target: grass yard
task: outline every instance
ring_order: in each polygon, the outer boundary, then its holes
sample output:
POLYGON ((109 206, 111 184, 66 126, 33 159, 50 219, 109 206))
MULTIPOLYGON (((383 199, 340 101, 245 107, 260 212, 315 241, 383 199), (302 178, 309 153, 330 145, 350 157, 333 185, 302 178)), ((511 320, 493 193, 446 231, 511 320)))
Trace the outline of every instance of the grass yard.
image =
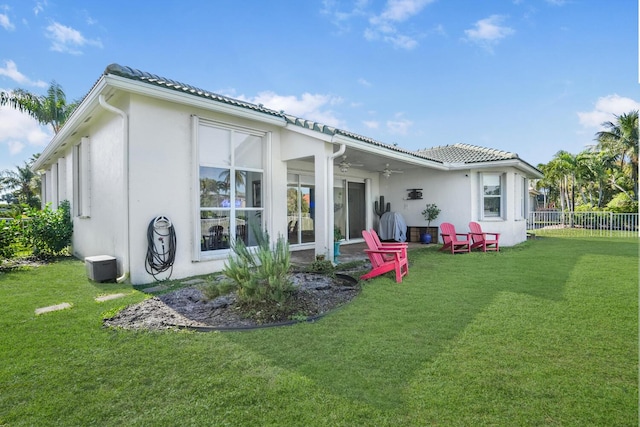
POLYGON ((147 297, 129 286, 88 282, 82 262, 70 260, 30 270, 0 274, 0 426, 94 425, 191 426, 369 426, 479 425, 638 426, 638 242, 636 238, 567 238, 545 237, 500 252, 450 255, 427 248, 410 252, 410 275, 399 285, 389 276, 369 281, 356 301, 313 324, 230 333, 142 332, 104 329, 101 324, 102 315, 147 297), (35 316, 36 308, 66 302, 74 305, 69 309, 35 316), (124 298, 97 303, 95 296, 119 292, 129 294, 124 298))

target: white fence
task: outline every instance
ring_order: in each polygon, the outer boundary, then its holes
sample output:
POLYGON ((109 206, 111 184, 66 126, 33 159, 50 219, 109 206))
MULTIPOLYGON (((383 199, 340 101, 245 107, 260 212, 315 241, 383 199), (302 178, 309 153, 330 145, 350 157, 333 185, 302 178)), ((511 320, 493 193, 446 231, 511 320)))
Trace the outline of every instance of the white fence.
POLYGON ((546 232, 594 236, 622 236, 627 237, 634 236, 638 236, 639 232, 638 225, 638 213, 587 212, 537 211, 535 212, 530 212, 527 224, 527 228, 530 233, 543 234, 546 232))

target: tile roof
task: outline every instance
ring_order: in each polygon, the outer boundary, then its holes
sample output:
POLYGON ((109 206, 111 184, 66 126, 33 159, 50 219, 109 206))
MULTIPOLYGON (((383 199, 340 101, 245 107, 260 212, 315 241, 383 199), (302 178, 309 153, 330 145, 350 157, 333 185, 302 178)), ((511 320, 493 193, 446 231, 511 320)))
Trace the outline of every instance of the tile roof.
POLYGON ((406 154, 439 163, 476 163, 512 159, 519 159, 518 154, 466 144, 458 144, 442 146, 416 151, 407 150, 394 145, 386 144, 367 137, 326 125, 287 114, 283 111, 278 111, 267 108, 260 104, 255 104, 221 95, 186 84, 118 64, 110 64, 104 71, 104 75, 114 75, 181 92, 227 104, 282 118, 286 123, 332 136, 339 135, 397 152, 406 154))
POLYGON ((287 123, 329 135, 340 135, 405 154, 416 155, 414 151, 407 150, 394 145, 386 144, 368 137, 360 135, 333 127, 287 114, 283 111, 276 111, 265 107, 261 104, 255 104, 239 100, 218 94, 186 84, 128 67, 117 64, 111 64, 104 71, 104 75, 114 75, 178 91, 224 103, 283 118, 287 123))
POLYGON ((520 159, 516 153, 476 146, 468 144, 457 143, 452 145, 440 146, 417 151, 416 153, 426 158, 447 163, 464 163, 464 164, 516 159, 520 159))

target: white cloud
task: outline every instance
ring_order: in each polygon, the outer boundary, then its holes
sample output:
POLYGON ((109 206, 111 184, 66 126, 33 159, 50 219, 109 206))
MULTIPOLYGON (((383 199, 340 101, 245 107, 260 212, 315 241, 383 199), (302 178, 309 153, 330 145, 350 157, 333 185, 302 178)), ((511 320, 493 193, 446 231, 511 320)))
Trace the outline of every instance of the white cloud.
POLYGON ((634 100, 630 98, 620 96, 616 94, 612 94, 598 99, 593 110, 588 112, 578 112, 577 114, 580 122, 584 127, 591 128, 602 128, 601 124, 604 122, 615 121, 615 116, 623 114, 635 110, 640 110, 640 102, 634 100))
POLYGON ((47 6, 47 2, 46 0, 42 2, 37 2, 33 9, 34 14, 37 16, 39 13, 44 11, 44 7, 47 6))
POLYGON ((365 126, 370 129, 378 129, 379 127, 379 122, 377 121, 363 121, 364 126, 365 126))
POLYGON ((47 83, 40 80, 34 81, 30 79, 20 72, 17 68, 15 62, 11 60, 8 60, 4 62, 6 67, 0 68, 0 75, 5 76, 13 80, 22 85, 26 85, 40 87, 46 87, 47 83))
POLYGON ((304 93, 300 97, 280 95, 270 91, 260 92, 255 98, 249 98, 242 96, 236 96, 237 99, 244 100, 256 104, 261 104, 268 108, 279 111, 282 110, 286 113, 305 119, 316 121, 323 124, 336 127, 344 127, 344 122, 336 116, 335 112, 330 109, 331 106, 338 105, 343 102, 342 98, 330 95, 304 93))
POLYGON ((400 135, 407 135, 410 127, 413 125, 413 122, 407 119, 403 118, 403 113, 397 113, 395 120, 389 120, 385 123, 390 133, 400 135))
POLYGON ((373 85, 370 82, 363 78, 360 78, 356 81, 361 85, 366 87, 370 87, 373 85))
POLYGON ((492 15, 489 17, 478 21, 474 24, 474 28, 470 29, 464 31, 466 36, 465 40, 477 44, 490 51, 492 50, 492 46, 498 43, 502 39, 514 33, 516 31, 509 27, 501 25, 505 18, 504 16, 498 15, 492 15))
POLYGON ((322 2, 323 6, 319 13, 328 16, 333 25, 335 25, 340 33, 344 33, 350 31, 351 25, 350 25, 352 18, 363 16, 366 14, 364 10, 368 4, 368 0, 357 0, 351 9, 345 10, 340 9, 341 3, 336 0, 323 0, 322 2))
POLYGON ((411 18, 417 15, 429 4, 435 0, 388 0, 385 9, 378 15, 371 17, 369 20, 370 27, 364 31, 364 37, 371 41, 380 39, 393 45, 398 48, 409 50, 415 48, 418 44, 417 40, 413 37, 405 34, 398 29, 398 25, 411 18))
POLYGON ((34 119, 27 115, 9 107, 0 107, 0 145, 7 144, 11 155, 18 155, 26 146, 39 147, 43 147, 50 141, 53 136, 51 130, 41 125, 34 119))
POLYGON ((386 8, 380 16, 380 18, 386 21, 402 22, 421 12, 421 11, 425 6, 434 0, 388 0, 386 8))
POLYGON ((79 31, 56 22, 46 27, 46 37, 52 40, 51 50, 64 53, 77 54, 83 53, 80 49, 85 46, 93 46, 102 48, 102 44, 99 39, 93 40, 85 38, 79 31))
POLYGON ((0 26, 4 28, 4 29, 8 31, 12 31, 15 30, 15 26, 11 21, 9 17, 5 14, 0 14, 0 26))

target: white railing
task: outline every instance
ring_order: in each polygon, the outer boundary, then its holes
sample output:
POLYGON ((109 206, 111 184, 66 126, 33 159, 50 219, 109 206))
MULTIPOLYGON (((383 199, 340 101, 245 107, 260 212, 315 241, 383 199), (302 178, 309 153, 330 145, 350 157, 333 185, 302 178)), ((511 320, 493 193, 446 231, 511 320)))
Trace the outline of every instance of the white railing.
POLYGON ((547 232, 552 233, 584 235, 595 236, 622 236, 626 237, 639 235, 638 223, 638 213, 589 212, 551 211, 537 211, 535 212, 530 212, 527 224, 527 228, 530 233, 543 234, 547 232))

